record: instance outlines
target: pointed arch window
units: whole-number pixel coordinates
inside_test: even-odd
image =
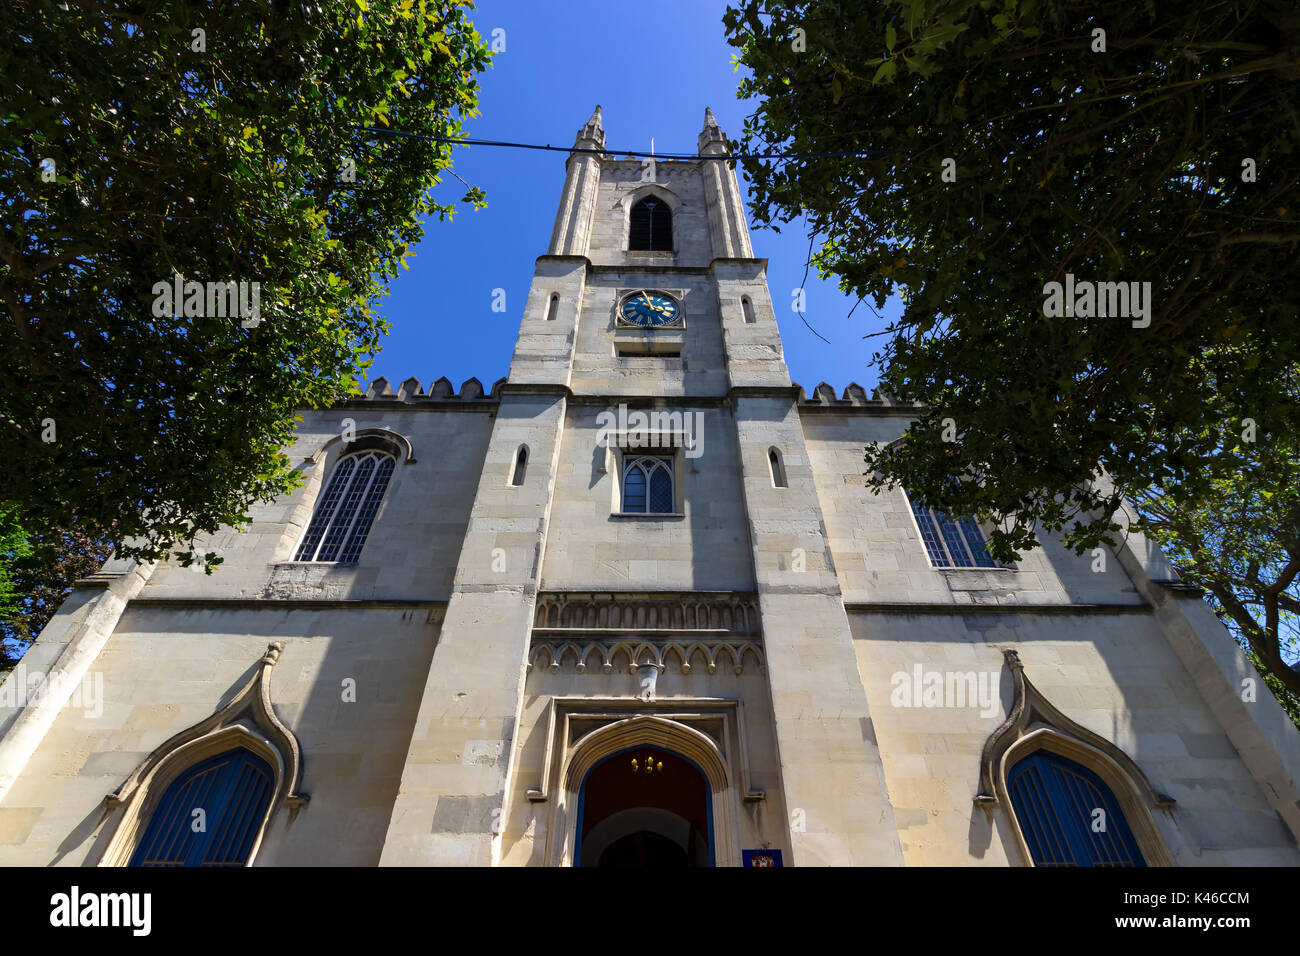
[[[756,318],[751,299],[747,296],[742,296],[742,305],[744,320],[745,323],[750,324],[756,323]]]
[[[999,566],[988,552],[983,535],[977,523],[970,517],[956,518],[939,512],[920,501],[909,492],[905,492],[920,534],[932,565],[940,568],[971,567],[995,568]]]
[[[145,867],[168,866],[240,867],[246,864],[269,807],[275,784],[275,775],[264,759],[241,747],[215,755],[189,768],[172,782],[162,796],[131,859],[130,865]]]
[[[358,558],[367,538],[395,465],[394,456],[378,451],[365,451],[344,456],[337,463],[296,554],[295,561],[354,563]]]
[[[667,203],[659,197],[649,196],[635,204],[630,213],[629,250],[648,251],[672,251],[672,213]]]
[[[511,485],[517,487],[523,485],[525,480],[528,454],[528,450],[526,445],[521,445],[518,450],[511,479]]]
[[[779,488],[787,487],[787,482],[784,468],[780,453],[777,448],[774,446],[769,449],[769,463],[772,475],[773,486]]]
[[[622,487],[622,513],[671,514],[675,512],[675,498],[673,484],[673,458],[650,456],[633,457],[629,456],[624,463]]]
[[[1007,791],[1035,866],[1129,867],[1147,865],[1138,844],[1113,792],[1097,774],[1070,759],[1040,748],[1015,764],[1007,778]]]

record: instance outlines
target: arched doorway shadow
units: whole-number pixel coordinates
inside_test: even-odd
[[[714,865],[712,798],[706,774],[690,759],[661,747],[639,746],[625,749],[600,759],[586,774],[579,791],[574,859],[576,865],[633,868],[677,868]]]
[[[590,774],[610,757],[615,768],[632,773],[630,760],[638,759],[643,769],[645,754],[652,750],[661,751],[691,768],[693,779],[703,778],[705,811],[695,814],[695,820],[704,817],[699,836],[708,838],[713,866],[740,866],[738,806],[729,767],[715,739],[685,723],[654,715],[635,715],[602,726],[576,739],[561,768],[561,781],[551,819],[549,842],[552,865],[579,865],[582,851],[579,838],[580,818],[585,810],[585,784]],[[668,810],[690,820],[693,814],[647,800],[635,803],[655,809]],[[662,836],[669,823],[660,815],[658,828],[645,827],[634,831]],[[634,808],[630,801],[622,806],[607,804],[612,813]],[[589,831],[603,821],[589,816],[583,827]],[[647,852],[654,853],[653,839],[641,840]],[[663,760],[665,772],[671,767],[667,759],[656,755],[656,764]],[[672,839],[674,843],[685,851],[684,840]]]

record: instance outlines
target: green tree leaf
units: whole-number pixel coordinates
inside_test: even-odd
[[[477,106],[478,82],[491,54],[455,0],[414,4],[216,4],[204,9],[207,52],[190,51],[193,6],[169,0],[149,6],[147,24],[84,4],[23,3],[0,22],[0,154],[0,195],[7,213],[0,231],[0,341],[7,372],[0,380],[0,416],[9,464],[0,502],[32,540],[48,529],[110,529],[120,555],[144,559],[188,552],[196,536],[243,523],[251,503],[276,499],[300,481],[280,451],[293,437],[297,408],[324,407],[349,394],[388,327],[372,306],[400,265],[398,252],[420,240],[425,218],[454,211],[456,199],[431,193],[452,160],[449,144],[366,133],[377,122],[427,137],[456,138]],[[178,275],[198,283],[242,282],[250,308],[253,282],[260,291],[260,322],[208,309],[205,285],[198,310],[159,300]],[[38,164],[49,157],[57,163],[57,181],[43,182]]]

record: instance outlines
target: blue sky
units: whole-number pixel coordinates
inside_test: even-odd
[[[569,146],[597,104],[601,105],[609,150],[647,150],[653,136],[656,151],[694,153],[706,106],[711,107],[726,134],[738,138],[753,106],[736,99],[738,81],[721,22],[725,3],[694,0],[496,2],[485,0],[471,15],[484,38],[502,28],[506,47],[481,78],[480,115],[466,123],[470,138]],[[565,154],[489,147],[459,147],[454,158],[457,175],[487,191],[487,209],[462,208],[450,223],[431,220],[407,272],[402,272],[378,307],[393,327],[369,374],[395,384],[414,375],[427,390],[432,381],[444,375],[457,387],[474,375],[487,387],[507,373],[536,256],[545,254],[564,178]],[[851,381],[870,387],[878,378],[869,364],[875,342],[861,337],[883,326],[865,303],[846,319],[854,302],[840,293],[834,282],[808,277],[806,318],[831,344],[818,340],[791,310],[792,290],[801,284],[808,247],[807,233],[797,221],[778,234],[764,229],[752,232],[754,255],[769,259],[768,279],[792,377],[810,392],[823,379],[840,391]],[[434,194],[443,201],[463,196],[464,186],[449,176]],[[506,289],[506,313],[491,311],[494,288]],[[884,315],[896,317],[900,306],[891,300]],[[748,198],[748,185],[741,172],[741,189]]]

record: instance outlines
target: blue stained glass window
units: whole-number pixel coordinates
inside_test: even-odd
[[[653,471],[650,481],[650,490],[648,511],[654,513],[671,513],[674,509],[672,479],[666,468],[660,467]]]
[[[271,799],[275,774],[263,759],[244,748],[237,748],[204,760],[185,771],[168,786],[151,816],[129,865],[142,867],[173,866],[237,867],[246,865]]]
[[[1017,763],[1008,775],[1008,790],[1016,817],[1036,866],[1055,866],[1122,867],[1147,865],[1113,792],[1099,776],[1084,766],[1049,751],[1038,750]]]
[[[944,549],[932,515],[928,510],[919,508],[913,503],[913,512],[919,528],[923,542],[932,563],[936,566],[945,566],[947,562],[947,557]]]
[[[375,469],[375,458],[370,455],[362,455],[351,482],[341,501],[336,518],[331,524],[318,554],[317,560],[329,562],[334,560],[345,537],[351,529],[353,519]]]
[[[962,567],[972,566],[973,562],[965,547],[960,530],[955,522],[947,516],[942,514],[936,514],[943,537],[944,542],[948,549],[953,566]]]
[[[908,494],[909,503],[931,563],[934,567],[999,567],[988,552],[983,536],[977,524],[970,518],[955,519],[935,511]]]
[[[638,466],[633,466],[625,473],[623,491],[623,512],[641,513],[645,512],[646,498],[646,477],[644,471]]]
[[[396,462],[391,455],[372,450],[343,457],[338,463],[295,557],[299,561],[353,563],[358,559],[386,490]]]
[[[367,490],[353,526],[351,535],[340,555],[340,562],[345,563],[352,563],[357,560],[366,540],[395,464],[394,459],[384,455],[377,467],[376,473]]]
[[[974,559],[975,564],[981,566],[996,566],[988,552],[983,536],[975,522],[969,518],[963,518],[960,523],[966,542]]]
[[[622,513],[674,514],[675,498],[673,486],[672,458],[646,456],[635,458],[629,456],[625,459],[622,490]]]
[[[313,559],[319,546],[320,541],[336,510],[340,496],[349,483],[357,461],[354,455],[341,460],[336,467],[324,495],[318,505],[306,535],[294,560],[304,561]]]

